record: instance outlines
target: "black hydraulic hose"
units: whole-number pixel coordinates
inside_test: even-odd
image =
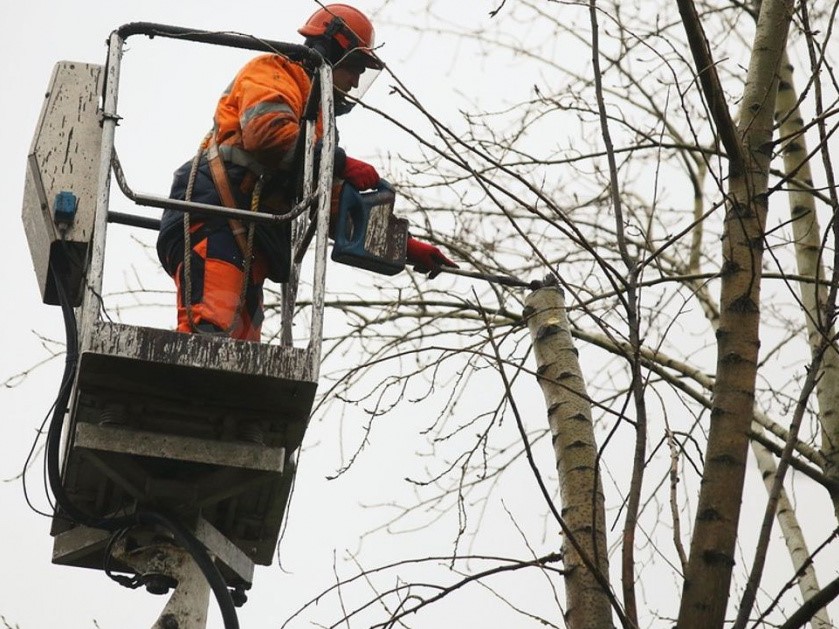
[[[225,629],[239,629],[237,614],[231,595],[221,574],[204,547],[193,534],[178,522],[161,513],[149,510],[138,510],[135,514],[117,518],[97,518],[85,513],[71,501],[61,482],[59,456],[64,418],[69,402],[78,364],[78,341],[76,317],[63,285],[67,261],[61,253],[57,252],[55,262],[49,267],[62,310],[64,321],[67,347],[64,372],[47,435],[46,453],[48,481],[58,506],[74,521],[85,526],[112,531],[138,525],[159,525],[170,531],[176,542],[190,554],[207,580],[215,596],[220,609]]]
[[[107,215],[108,222],[157,231],[160,229],[160,220],[148,217],[139,216],[120,212],[109,211]]]
[[[119,27],[113,32],[123,41],[134,35],[144,35],[153,38],[157,37],[210,44],[255,51],[282,54],[295,61],[307,63],[316,68],[323,61],[322,57],[310,48],[302,44],[293,44],[230,32],[209,31],[149,22],[132,22]]]

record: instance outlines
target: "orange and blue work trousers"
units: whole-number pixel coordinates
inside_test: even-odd
[[[194,222],[191,226],[191,244],[189,289],[191,294],[187,296],[186,266],[183,261],[178,264],[174,274],[177,291],[177,330],[182,332],[209,331],[227,332],[230,337],[241,340],[259,341],[263,317],[263,284],[268,272],[268,266],[264,256],[256,246],[250,268],[250,278],[242,300],[242,287],[244,280],[244,257],[228,224],[217,224],[213,229],[207,229],[203,222]],[[186,306],[188,299],[189,311]]]

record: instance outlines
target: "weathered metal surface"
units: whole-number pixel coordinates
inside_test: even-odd
[[[87,252],[92,236],[98,180],[98,171],[102,131],[97,114],[102,69],[100,65],[63,61],[55,66],[28,157],[23,200],[22,218],[43,302],[50,304],[59,304],[50,272],[58,248],[63,248],[70,260],[70,300],[77,306],[81,301],[83,276],[87,262]],[[55,199],[58,192],[72,192],[78,200],[75,220],[61,233],[54,222],[52,212]]]
[[[312,378],[313,364],[310,353],[304,349],[247,342],[104,322],[95,322],[89,347],[82,347],[77,385],[79,420],[99,423],[101,413],[117,412],[124,413],[142,405],[146,429],[165,431],[184,422],[192,422],[194,426],[183,430],[184,435],[201,437],[209,426],[221,423],[249,424],[259,432],[284,432],[282,445],[291,451],[299,446],[314,400],[317,384]],[[241,437],[227,430],[231,439]],[[218,427],[215,432],[221,434],[226,430]]]
[[[280,447],[271,447],[262,445],[213,440],[135,430],[129,428],[97,425],[86,423],[77,423],[74,447],[170,460],[186,461],[269,472],[282,473],[286,451]]]
[[[68,473],[65,478],[65,489],[76,507],[97,517],[103,517],[134,505],[149,509],[161,509],[188,523],[201,516],[233,544],[251,561],[265,565],[272,564],[294,473],[293,459],[287,458],[283,461],[284,474],[232,468],[215,465],[87,449],[76,446],[69,457]],[[66,521],[59,512],[54,520],[52,534],[56,537],[54,553],[55,562],[86,567],[101,568],[104,560],[102,540],[94,537],[87,549],[69,546],[67,534],[79,527]]]
[[[65,489],[77,505],[87,512],[102,516],[130,504],[170,511],[189,521],[202,516],[253,562],[271,564],[295,469],[290,454],[300,446],[314,398],[317,383],[305,379],[312,371],[307,349],[267,345],[98,321],[81,353],[64,476]],[[75,555],[74,565],[101,566],[101,548],[93,548],[89,556]],[[54,522],[54,535],[67,529],[59,522]]]
[[[312,364],[311,378],[317,380],[319,373],[323,331],[327,254],[329,230],[329,220],[331,209],[331,192],[333,181],[333,160],[320,160],[320,168],[318,174],[318,188],[319,200],[317,216],[316,240],[314,250],[314,273],[312,289],[312,301],[311,324],[308,349],[310,353]],[[324,63],[319,70],[321,93],[321,118],[323,126],[322,155],[333,155],[337,141],[335,125],[333,83],[332,69],[330,64]]]
[[[208,550],[243,582],[249,584],[253,582],[254,565],[253,561],[219,531],[203,518],[198,518],[194,531],[196,536]]]
[[[105,547],[110,536],[109,532],[103,530],[80,526],[56,535],[53,550],[53,562],[63,564],[74,564],[79,560],[91,554],[92,550],[102,551]]]
[[[392,205],[384,204],[373,205],[370,211],[370,216],[365,241],[365,248],[372,254],[386,260],[399,261],[404,260],[407,243],[408,221],[392,215]]]
[[[242,374],[246,376],[264,376],[275,379],[316,382],[312,375],[312,367],[308,352],[303,349],[250,342],[240,342],[225,337],[178,333],[173,331],[98,321],[94,324],[89,345],[81,350],[105,355],[169,365],[198,367],[205,371],[218,370]]]
[[[275,559],[280,530],[284,517],[296,471],[296,463],[292,455],[286,459],[284,474],[278,478],[277,482],[263,486],[262,493],[250,492],[240,495],[236,505],[243,513],[252,512],[261,514],[261,521],[240,519],[235,530],[229,529],[222,531],[235,545],[241,549],[258,564],[271,565]]]
[[[72,461],[83,461],[84,470],[79,462],[66,475],[65,484],[69,490],[83,485],[74,480],[98,473],[102,477],[85,485],[90,488],[97,488],[97,498],[90,511],[99,514],[106,513],[109,505],[109,496],[117,492],[123,502],[143,501],[147,494],[148,476],[143,467],[130,457],[116,453],[102,453],[93,451],[73,449],[68,458]],[[105,484],[105,479],[113,483],[114,487]]]

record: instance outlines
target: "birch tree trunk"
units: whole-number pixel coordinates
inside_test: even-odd
[[[798,274],[807,277],[826,279],[820,257],[822,249],[821,233],[812,190],[813,184],[802,120],[798,107],[798,96],[793,84],[792,67],[784,54],[776,110],[780,125],[785,173],[792,177],[787,183]],[[839,481],[839,383],[839,357],[835,345],[831,343],[824,352],[816,393],[819,409],[819,419],[822,431],[822,451],[826,458],[825,475],[832,480]],[[824,337],[833,338],[834,329],[830,321],[825,321],[825,307],[827,300],[827,291],[823,284],[800,282],[800,291],[809,343],[812,351],[819,351]],[[839,518],[839,495],[832,495],[834,510]]]
[[[568,530],[563,545],[566,598],[566,624],[571,629],[610,629],[613,625],[610,601],[602,584],[608,580],[609,571],[605,528],[604,497],[597,464],[597,446],[594,435],[590,403],[569,327],[562,291],[555,286],[533,291],[526,299],[525,315],[532,339],[540,383],[546,402],[559,479],[563,518]],[[586,563],[592,564],[602,577],[598,580]]]
[[[748,431],[753,415],[759,338],[761,270],[767,209],[767,186],[778,70],[785,45],[792,12],[792,2],[785,0],[764,0],[758,20],[740,116],[739,133],[743,147],[743,164],[731,161],[729,192],[723,237],[723,266],[721,270],[721,309],[717,339],[718,351],[714,396],[704,470],[679,616],[679,629],[694,627],[703,629],[723,627],[728,600],[748,450]]]
[[[796,515],[795,510],[788,498],[786,492],[782,489],[778,499],[776,518],[780,526],[794,569],[801,572],[798,584],[803,600],[808,601],[821,590],[813,565],[809,562],[810,554]],[[752,441],[751,446],[767,490],[771,493],[777,468],[773,454],[757,441]],[[814,616],[812,622],[813,629],[831,629],[833,625],[826,609],[822,608]],[[762,428],[755,422],[752,429],[762,434]]]

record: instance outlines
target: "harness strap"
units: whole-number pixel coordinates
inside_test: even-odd
[[[223,205],[230,208],[236,208],[237,206],[232,190],[227,172],[218,150],[218,146],[215,140],[215,133],[213,133],[206,149],[205,154],[215,186]],[[247,255],[248,249],[244,226],[238,219],[230,218],[228,222],[234,237],[243,255]]]
[[[224,163],[220,157],[215,139],[215,128],[203,140],[194,158],[186,193],[186,201],[191,200],[192,193],[199,162],[203,154],[207,159],[213,181],[223,205],[233,208],[237,207]],[[254,241],[255,226],[251,223],[246,231],[240,220],[230,218],[229,225],[243,256],[243,281],[234,317],[229,327],[220,334],[228,335],[235,328],[239,314],[244,304],[250,279],[251,263]],[[184,301],[189,325],[193,332],[199,332],[194,322],[191,306],[191,229],[189,212],[184,214],[184,267],[185,289]],[[262,177],[256,180],[252,194],[250,210],[256,212],[259,208],[262,185]]]

